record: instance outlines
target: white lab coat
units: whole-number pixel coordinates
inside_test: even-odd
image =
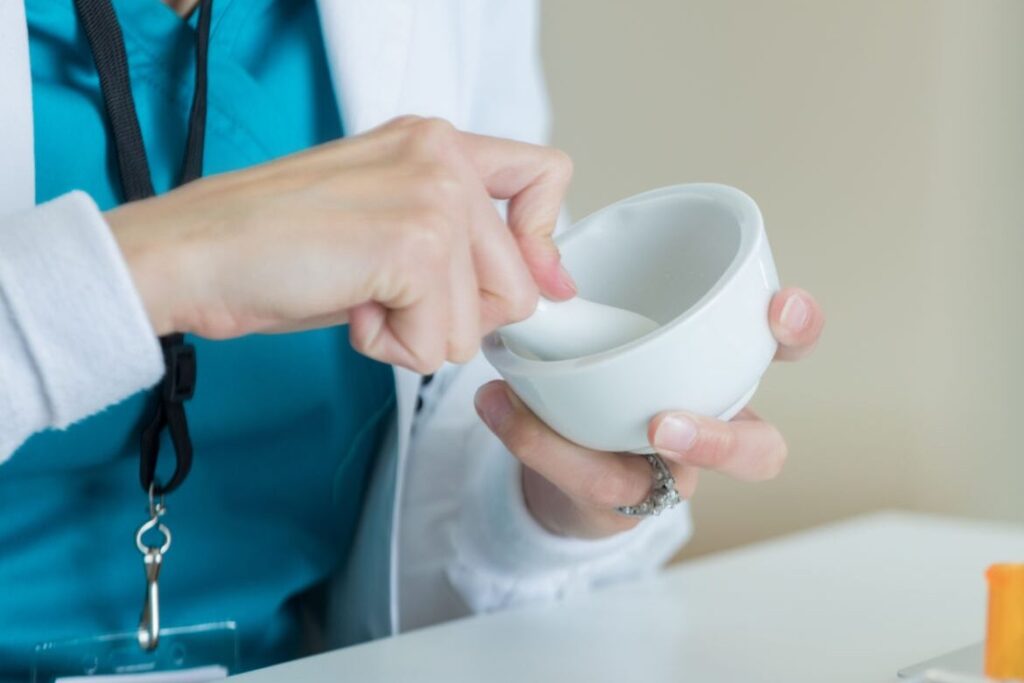
[[[424,410],[415,412],[420,376],[396,367],[397,411],[391,434],[382,450],[351,564],[339,572],[333,592],[330,644],[341,645],[468,614],[551,599],[613,581],[655,571],[689,536],[689,517],[685,506],[608,540],[586,541],[554,537],[535,524],[522,501],[518,465],[478,420],[472,406],[473,391],[494,372],[480,358],[465,367],[447,367],[424,392]],[[108,229],[91,201],[79,192],[35,208],[30,77],[22,0],[0,0],[0,379],[0,461],[33,431],[66,425],[155,382],[162,368],[152,333]],[[323,33],[347,134],[356,135],[400,114],[439,115],[461,128],[485,134],[539,142],[547,137],[547,110],[537,46],[537,6],[528,0],[320,0]],[[89,341],[76,336],[74,318],[86,309],[94,322]]]

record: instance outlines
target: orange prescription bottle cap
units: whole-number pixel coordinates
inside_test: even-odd
[[[989,567],[986,573],[989,589],[989,595],[985,657],[985,674],[989,677],[1002,680],[1013,679],[1024,680],[1024,564],[997,564]]]

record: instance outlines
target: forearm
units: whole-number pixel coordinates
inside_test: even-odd
[[[72,193],[25,212],[0,218],[0,461],[6,459],[32,434],[47,428],[62,428],[157,382],[163,370],[159,346],[122,256],[100,212],[90,198],[81,193]]]

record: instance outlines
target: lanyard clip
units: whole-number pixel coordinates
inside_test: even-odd
[[[144,557],[146,580],[146,591],[144,604],[137,632],[138,642],[142,650],[150,652],[156,649],[159,641],[160,621],[158,576],[162,563],[162,554],[159,548],[150,548],[145,552]]]
[[[139,646],[143,651],[152,652],[157,648],[159,640],[160,624],[159,585],[158,581],[163,558],[171,544],[171,533],[168,527],[159,521],[167,510],[162,499],[155,501],[152,487],[150,488],[150,519],[140,526],[136,534],[136,544],[143,557],[146,580],[146,589],[143,607],[139,622],[137,634]],[[145,534],[153,529],[165,537],[161,545],[147,545],[143,538]]]

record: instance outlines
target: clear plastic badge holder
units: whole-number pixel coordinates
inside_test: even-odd
[[[43,643],[35,646],[31,683],[72,683],[87,678],[92,683],[102,683],[108,677],[121,683],[151,681],[155,683],[202,683],[223,678],[239,671],[239,646],[236,622],[228,621],[160,630],[158,648],[148,652],[139,646],[139,634],[135,631],[88,638]]]

